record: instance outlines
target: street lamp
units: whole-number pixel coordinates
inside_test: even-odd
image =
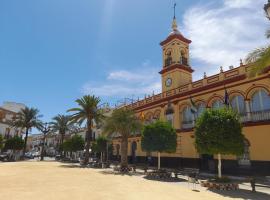
[[[266,13],[268,18],[270,19],[270,0],[268,0],[268,3],[264,5],[264,9]]]

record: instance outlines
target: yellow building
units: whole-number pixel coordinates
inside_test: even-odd
[[[150,96],[126,106],[134,110],[138,116],[141,115],[145,116],[145,123],[149,123],[158,119],[170,121],[177,132],[177,149],[176,153],[170,154],[162,154],[161,163],[163,167],[197,167],[203,170],[214,170],[216,167],[216,156],[206,155],[199,155],[194,146],[194,125],[197,117],[202,113],[204,109],[213,109],[224,106],[224,99],[225,87],[228,92],[231,106],[241,115],[241,120],[243,124],[243,133],[246,137],[245,148],[245,153],[242,157],[230,156],[222,156],[224,172],[249,172],[254,171],[258,173],[270,173],[270,72],[270,68],[259,76],[251,78],[248,75],[251,68],[240,62],[240,66],[226,71],[221,68],[220,73],[207,77],[205,74],[203,79],[196,81],[192,81],[192,76],[193,70],[190,65],[189,45],[191,41],[183,36],[178,29],[175,17],[172,24],[172,31],[166,39],[160,43],[162,50],[163,65],[160,72],[162,84],[162,93]],[[131,162],[145,162],[147,158],[147,153],[142,151],[140,134],[129,138],[129,150],[128,154]],[[121,138],[115,138],[113,141],[115,157],[119,155]],[[191,97],[197,108],[198,111],[195,117],[191,111]],[[151,155],[155,162],[157,154],[153,152]]]

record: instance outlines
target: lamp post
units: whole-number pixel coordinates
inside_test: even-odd
[[[41,156],[40,160],[43,161],[44,159],[45,142],[46,137],[47,133],[49,133],[51,129],[51,128],[48,123],[44,123],[41,129],[41,131],[43,134],[43,141],[42,145]]]
[[[270,19],[270,0],[268,0],[268,3],[264,5],[264,9],[267,15],[268,19]]]

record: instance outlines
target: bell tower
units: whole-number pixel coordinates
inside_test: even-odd
[[[192,80],[192,73],[193,71],[190,66],[189,47],[191,40],[184,37],[178,29],[177,22],[174,14],[172,25],[172,31],[166,39],[160,43],[163,53],[163,65],[162,69],[159,73],[161,74],[162,78],[162,93],[172,89],[179,87],[188,83]]]

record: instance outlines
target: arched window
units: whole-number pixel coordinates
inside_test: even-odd
[[[169,123],[173,126],[173,120],[174,110],[170,102],[169,102],[166,110],[165,111],[166,118]]]
[[[165,66],[168,66],[172,64],[172,60],[171,51],[169,51],[166,53]]]
[[[238,158],[238,161],[239,165],[245,166],[249,166],[250,164],[250,152],[249,147],[250,149],[250,144],[248,140],[246,138],[244,141],[244,154]]]
[[[192,112],[191,113],[191,108],[189,107],[185,107],[183,110],[182,114],[183,124],[185,124],[192,123],[194,119],[193,115],[194,116]]]
[[[199,103],[197,107],[197,117],[198,117],[204,112],[206,107],[204,103]]]
[[[251,111],[254,112],[268,110],[270,110],[270,96],[268,96],[268,95],[264,90],[260,90],[256,92],[255,92],[252,97],[251,102]]]
[[[244,97],[240,95],[236,95],[238,96],[234,96],[231,100],[231,105],[233,109],[234,110],[240,114],[245,114],[246,110],[245,111],[245,106]]]
[[[219,109],[223,107],[224,105],[222,101],[218,99],[219,100],[214,100],[212,104],[212,108],[215,109]]]
[[[188,65],[188,61],[187,56],[186,56],[184,51],[182,50],[181,49],[180,63],[181,64],[188,66],[186,65]]]

